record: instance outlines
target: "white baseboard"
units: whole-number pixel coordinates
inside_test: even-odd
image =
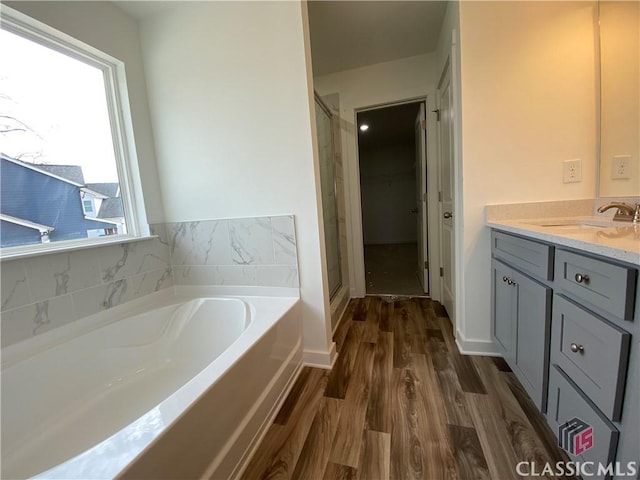
[[[496,351],[494,344],[491,340],[481,340],[465,339],[459,330],[457,330],[455,341],[461,354],[466,355],[473,355],[484,356],[501,357],[502,355]]]
[[[303,364],[306,366],[325,369],[331,369],[333,366],[337,358],[336,343],[332,342],[329,352],[325,351],[303,350]]]

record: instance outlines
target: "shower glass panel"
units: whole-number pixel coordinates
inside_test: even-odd
[[[337,208],[334,167],[334,160],[332,118],[331,112],[316,94],[315,99],[315,106],[319,155],[322,200],[328,277],[330,296],[333,297],[338,291],[342,285]]]

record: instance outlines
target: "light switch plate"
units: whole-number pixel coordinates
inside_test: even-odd
[[[582,181],[581,159],[573,159],[571,160],[565,160],[563,163],[563,183],[574,183]]]

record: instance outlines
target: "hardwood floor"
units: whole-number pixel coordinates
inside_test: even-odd
[[[394,301],[379,296],[352,300],[334,337],[339,353],[336,365],[329,371],[305,367],[244,474],[244,479],[361,479],[365,480],[517,479],[516,464],[521,461],[534,462],[542,467],[545,462],[568,461],[543,419],[503,359],[463,356],[458,351],[453,338],[451,324],[439,303],[423,298],[407,298]]]

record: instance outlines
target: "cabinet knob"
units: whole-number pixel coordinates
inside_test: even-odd
[[[453,217],[452,212],[449,212],[447,211],[443,213],[443,216],[445,219],[449,219]]]
[[[578,283],[588,283],[589,279],[589,276],[585,274],[585,275],[578,273],[576,274],[575,275],[575,281]]]
[[[584,347],[583,345],[579,345],[575,343],[571,343],[570,348],[572,352],[577,353],[584,353]]]
[[[516,282],[509,278],[507,281],[508,285],[514,285]]]
[[[509,279],[505,276],[502,277],[503,282],[505,282],[505,284],[508,280]]]

